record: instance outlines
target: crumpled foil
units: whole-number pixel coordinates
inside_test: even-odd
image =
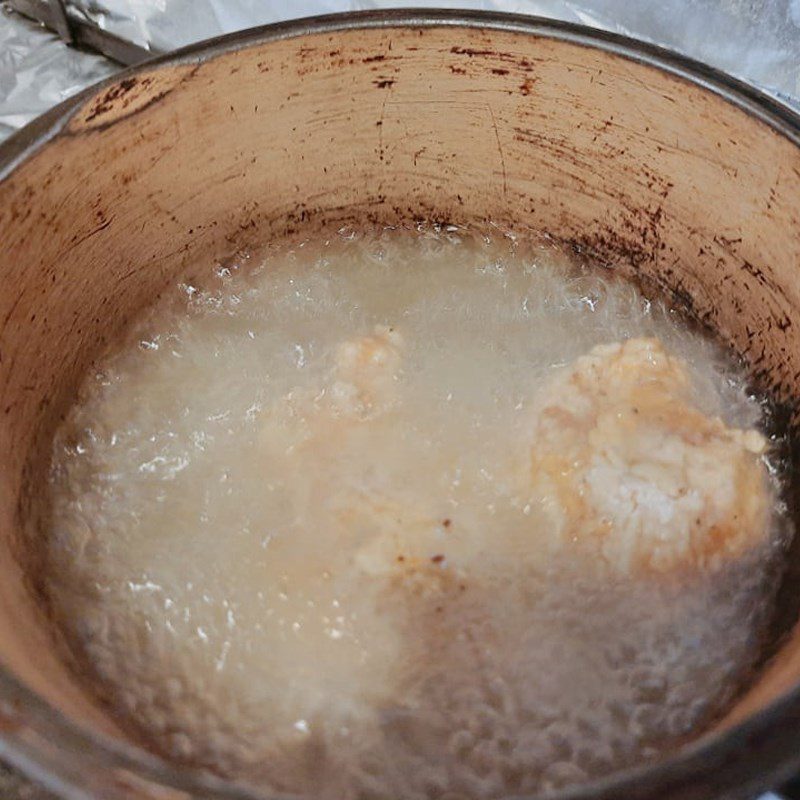
[[[290,18],[341,11],[397,7],[405,5],[496,10],[540,15],[581,23],[641,38],[673,49],[736,75],[800,109],[800,0],[606,0],[416,0],[412,3],[387,0],[248,0],[66,0],[71,14],[90,20],[102,28],[152,50],[165,51],[220,34]],[[73,51],[60,44],[56,37],[14,15],[0,13],[0,139],[52,105],[113,71],[117,67],[103,58]]]
[[[119,68],[107,59],[68,48],[58,38],[41,27],[5,10],[0,7],[0,139],[4,138],[32,119],[86,86],[107,76]]]

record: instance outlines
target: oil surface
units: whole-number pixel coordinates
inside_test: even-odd
[[[173,759],[272,789],[324,798],[487,798],[572,785],[660,755],[684,741],[723,709],[757,657],[783,540],[774,476],[758,444],[762,407],[746,393],[744,376],[719,350],[664,306],[606,270],[577,265],[555,248],[504,236],[480,237],[452,229],[338,234],[329,240],[271,249],[204,271],[169,292],[88,380],[54,443],[48,592],[72,648],[116,711],[156,750]],[[612,517],[592,506],[605,539],[595,552],[581,533],[555,518],[540,462],[563,444],[556,437],[544,442],[537,416],[564,376],[599,345],[638,341],[648,362],[669,357],[690,384],[686,401],[731,446],[749,460],[747,491],[770,512],[710,559],[696,560],[692,548],[657,560],[621,558]],[[635,533],[637,551],[672,545],[678,522],[645,514]],[[704,532],[706,507],[700,503],[696,525]]]

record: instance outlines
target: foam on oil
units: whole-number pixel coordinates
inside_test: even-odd
[[[757,656],[783,536],[775,519],[761,542],[713,571],[679,568],[660,573],[617,571],[549,543],[551,522],[527,487],[536,396],[553,375],[599,344],[652,336],[688,365],[696,407],[742,430],[761,425],[761,407],[746,393],[744,378],[719,350],[662,305],[607,271],[576,265],[556,249],[499,235],[486,239],[455,230],[350,234],[263,252],[208,271],[172,290],[88,380],[54,444],[48,591],[71,645],[117,712],[150,746],[168,757],[261,786],[326,798],[485,798],[567,786],[661,755],[701,728],[730,700]]]

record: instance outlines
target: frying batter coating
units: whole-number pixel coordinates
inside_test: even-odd
[[[536,405],[529,474],[538,500],[547,511],[555,529],[558,546],[573,546],[597,556],[618,573],[631,574],[642,571],[659,573],[688,568],[715,569],[764,540],[768,526],[770,495],[763,456],[767,442],[758,431],[728,428],[720,418],[705,415],[693,403],[688,365],[669,354],[657,339],[639,338],[620,343],[598,346],[553,377],[544,387]]]

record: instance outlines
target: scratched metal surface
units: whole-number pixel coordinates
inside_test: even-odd
[[[578,22],[642,38],[677,50],[743,78],[790,103],[800,96],[800,0],[650,0],[632,3],[627,0],[413,0],[299,0],[290,4],[279,0],[68,0],[70,12],[140,45],[164,51],[205,38],[287,18],[340,11],[404,6],[488,9],[535,14]],[[69,50],[56,37],[6,12],[0,14],[0,139],[61,100],[118,68],[101,58]]]
[[[212,36],[283,19],[335,11],[386,8],[402,6],[469,8],[534,14],[581,23],[641,38],[673,48],[785,96],[800,95],[800,0],[610,0],[414,0],[298,0],[292,4],[277,0],[66,0],[74,12],[100,23],[104,28],[143,45],[165,50]]]
[[[42,788],[26,779],[6,766],[0,764],[0,799],[5,800],[58,800],[54,796]]]

